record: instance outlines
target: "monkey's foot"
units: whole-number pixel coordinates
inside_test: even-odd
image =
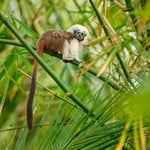
[[[73,60],[79,63],[80,64],[84,62],[81,60],[75,59]]]
[[[63,62],[68,63],[74,60],[71,60],[63,59]]]

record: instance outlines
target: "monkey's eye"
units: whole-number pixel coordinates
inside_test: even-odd
[[[79,32],[79,30],[75,30],[74,33],[74,34],[78,34]]]
[[[88,35],[84,32],[82,32],[81,35],[85,37],[86,36]]]

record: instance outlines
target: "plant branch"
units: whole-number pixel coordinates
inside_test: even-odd
[[[41,82],[36,81],[36,84],[40,85],[43,89],[48,91],[49,93],[55,97],[56,97],[61,100],[69,104],[70,105],[71,105],[76,108],[80,110],[81,110],[78,106],[70,102],[66,99],[54,92],[47,87],[40,83]],[[18,71],[25,76],[30,79],[33,77],[29,75],[22,70],[18,68]]]
[[[109,37],[110,42],[113,42],[112,39],[110,39],[109,33],[102,19],[102,18],[96,8],[92,0],[89,0],[91,5],[93,8],[95,12],[99,22],[102,26],[106,35]],[[127,80],[134,89],[135,89],[135,87],[133,83],[132,84],[132,80],[131,80],[129,75],[127,71],[121,58],[118,52],[116,52],[116,56],[120,64],[125,76]]]
[[[137,19],[135,15],[131,12],[129,11],[130,16],[133,24],[137,32],[137,24],[136,26]],[[134,8],[133,8],[131,0],[125,0],[126,5],[128,10],[130,10],[134,11]]]

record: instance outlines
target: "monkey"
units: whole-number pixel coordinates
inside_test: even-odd
[[[69,62],[74,60],[80,63],[81,63],[81,61],[78,56],[78,54],[79,46],[82,45],[83,41],[85,41],[86,38],[88,33],[88,29],[84,26],[77,24],[76,24],[67,29],[66,31],[62,30],[58,30],[54,29],[45,31],[40,37],[37,43],[36,48],[36,52],[40,57],[43,51],[48,54],[52,55],[56,53],[62,53],[62,60],[65,62]],[[27,125],[29,130],[31,130],[32,126],[33,115],[32,111],[34,95],[35,94],[36,82],[37,71],[38,67],[38,63],[36,59],[34,59],[33,73],[32,76],[30,90],[26,108],[27,114]]]

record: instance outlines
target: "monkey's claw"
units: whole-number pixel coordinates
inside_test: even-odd
[[[64,64],[65,63],[68,63],[70,61],[68,60],[63,59]]]

